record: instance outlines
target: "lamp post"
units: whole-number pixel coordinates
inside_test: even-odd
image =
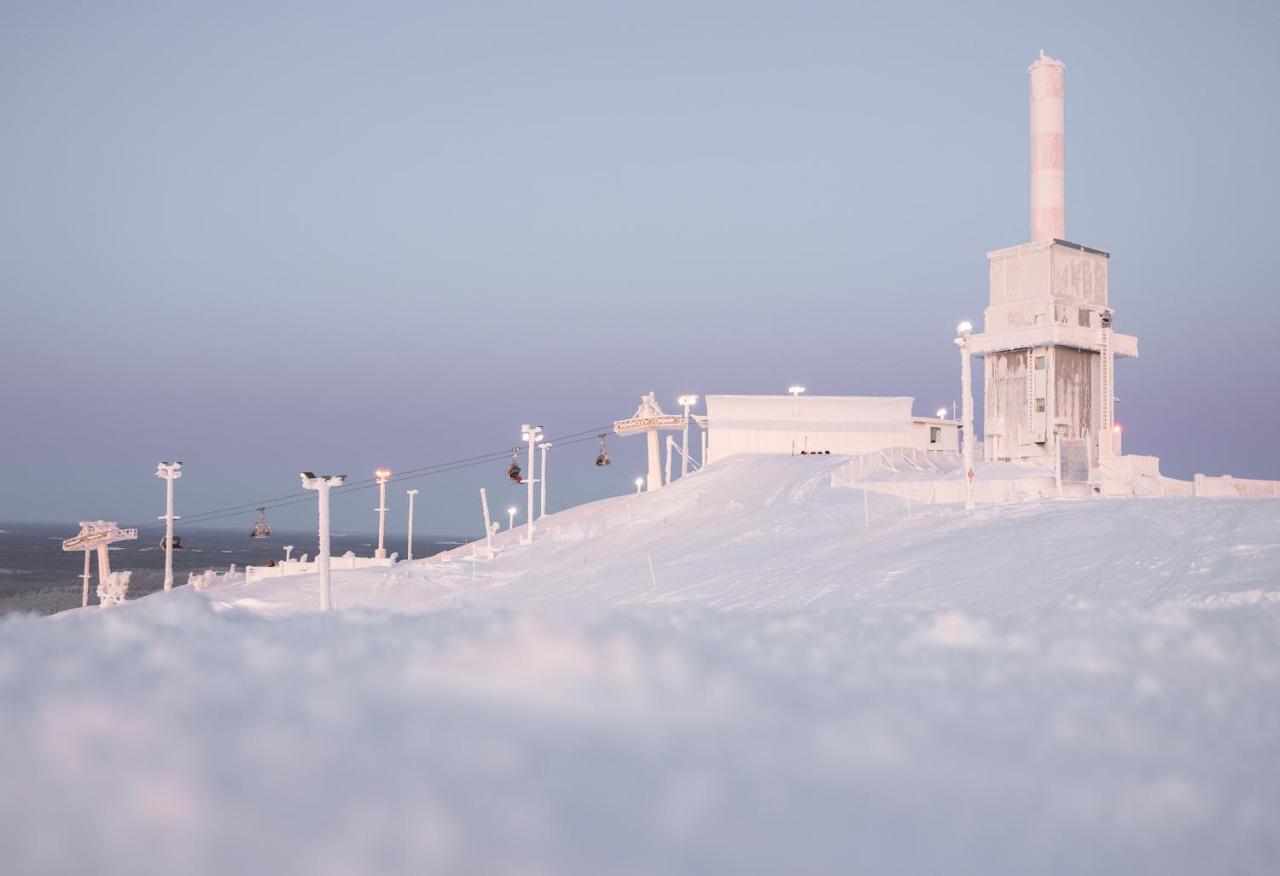
[[[974,489],[973,446],[973,405],[971,367],[971,358],[969,352],[969,340],[974,327],[968,320],[958,324],[954,341],[960,350],[961,357],[963,457],[964,473],[966,480],[966,510],[975,508]]]
[[[540,477],[541,481],[540,496],[540,504],[539,519],[546,516],[547,488],[548,484],[547,463],[547,451],[554,445],[550,442],[544,442],[537,445],[541,451],[540,468]]]
[[[325,612],[331,610],[330,555],[330,491],[332,487],[345,483],[346,475],[317,475],[311,472],[302,472],[301,477],[303,488],[318,492],[318,530],[319,540],[317,560],[320,588],[320,611]]]
[[[641,494],[644,483],[644,478],[640,477],[637,477],[634,482],[636,487],[636,494]]]
[[[945,419],[947,411],[945,407],[942,407],[936,410],[936,417],[939,419]]]
[[[682,395],[676,400],[683,408],[682,453],[681,478],[685,477],[688,473],[689,447],[688,439],[689,435],[690,408],[698,402],[698,395]]]
[[[419,491],[418,489],[411,489],[406,491],[409,499],[408,522],[407,555],[407,561],[413,561],[413,530],[414,500]]]
[[[528,446],[527,457],[528,468],[527,489],[527,513],[525,543],[532,543],[534,535],[534,488],[536,480],[535,471],[535,444],[542,439],[542,426],[523,424],[521,428],[521,436]]]
[[[182,461],[178,461],[171,463],[163,461],[157,465],[156,476],[166,480],[166,514],[159,518],[166,521],[164,591],[171,591],[173,587],[173,520],[178,519],[174,514],[174,481],[181,476]]]
[[[794,397],[797,397],[806,391],[806,387],[799,385],[793,385],[788,388],[788,393]]]
[[[507,510],[509,518],[508,532],[514,528],[514,520],[518,509],[514,506],[510,506]]]
[[[391,475],[390,471],[382,468],[375,470],[375,480],[379,487],[379,507],[375,510],[379,513],[378,543],[375,553],[375,559],[382,559],[386,558],[385,541],[385,517],[387,509],[386,504],[386,485]]]

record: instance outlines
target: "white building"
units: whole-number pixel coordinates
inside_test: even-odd
[[[781,455],[824,454],[851,455],[898,447],[926,450],[958,451],[958,421],[913,416],[911,397],[814,396],[800,395],[707,395],[706,402],[708,439],[707,460],[708,464],[739,454],[766,454]]]

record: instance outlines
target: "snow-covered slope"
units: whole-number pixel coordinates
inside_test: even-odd
[[[496,560],[472,560],[470,548],[396,569],[334,573],[336,613],[319,616],[314,575],[150,597],[117,609],[0,621],[0,839],[14,872],[502,872],[519,873],[792,872],[1274,872],[1280,862],[1280,694],[1280,503],[1232,501],[1078,501],[984,508],[922,507],[827,485],[841,458],[733,459],[654,494],[620,497],[548,517],[529,547],[504,533]]]

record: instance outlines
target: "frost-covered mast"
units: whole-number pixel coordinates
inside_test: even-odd
[[[80,521],[81,530],[77,535],[63,541],[62,547],[65,552],[83,550],[86,555],[82,606],[88,606],[89,551],[96,550],[98,558],[99,588],[99,597],[103,604],[110,604],[107,600],[109,594],[116,594],[119,598],[113,601],[122,601],[128,586],[128,573],[122,573],[125,577],[118,587],[113,588],[109,557],[109,546],[117,541],[136,540],[138,535],[137,529],[120,529],[116,522],[100,521]]]
[[[174,481],[182,476],[182,461],[171,462],[163,461],[157,465],[156,476],[166,480],[166,514],[159,518],[166,522],[165,550],[164,591],[171,591],[173,587],[173,552],[174,544],[173,521],[179,518],[174,515]]]
[[[1094,460],[1119,453],[1118,433],[1113,432],[1113,358],[1138,355],[1137,338],[1114,333],[1108,295],[1108,253],[1065,240],[1064,63],[1042,54],[1029,68],[1031,165],[1030,194],[1031,242],[989,253],[989,305],[985,310],[983,332],[970,337],[969,352],[985,359],[984,458],[1055,464],[1061,442],[1082,439]]]
[[[316,491],[318,495],[318,552],[316,564],[319,575],[320,603],[320,610],[325,613],[332,608],[330,564],[330,491],[332,487],[345,484],[346,475],[317,475],[311,472],[302,472],[301,477],[302,486],[306,489]]]
[[[655,400],[654,392],[651,392],[641,398],[641,403],[634,416],[626,420],[614,421],[614,432],[620,436],[633,435],[643,432],[647,434],[647,453],[648,459],[647,490],[651,492],[662,487],[661,457],[658,431],[662,429],[679,430],[684,428],[684,418],[679,415],[666,415]]]

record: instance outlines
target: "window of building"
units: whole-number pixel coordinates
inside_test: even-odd
[[[1089,310],[1081,308],[1078,313],[1078,322],[1081,327],[1091,327],[1091,316]]]
[[[930,428],[930,437],[929,444],[938,444],[940,441],[940,434],[941,430],[940,427],[934,426]]]
[[[1035,409],[1037,413],[1044,413],[1046,409],[1046,400],[1043,398],[1037,398],[1035,401]]]
[[[1035,370],[1040,371],[1045,371],[1047,366],[1046,361],[1046,356],[1042,355],[1038,355],[1035,359]]]

